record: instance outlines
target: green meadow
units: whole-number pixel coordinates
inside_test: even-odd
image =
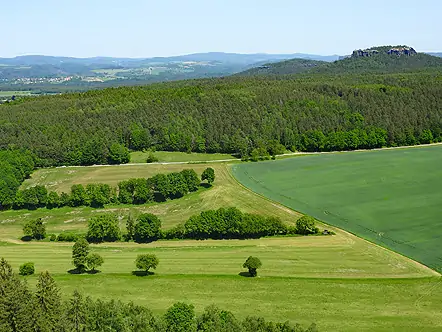
[[[57,234],[63,231],[86,232],[88,218],[100,213],[113,212],[121,216],[120,227],[124,229],[125,217],[129,212],[135,215],[145,212],[152,212],[159,216],[165,229],[183,222],[191,216],[204,210],[235,206],[243,211],[276,216],[288,223],[295,223],[301,214],[251,191],[237,182],[230,171],[263,166],[270,168],[288,161],[295,162],[317,157],[308,156],[278,161],[244,164],[176,164],[172,165],[144,164],[123,166],[67,167],[38,170],[23,184],[23,188],[38,184],[59,192],[68,191],[72,184],[105,183],[116,186],[119,181],[134,177],[148,177],[158,173],[179,171],[185,168],[193,168],[199,175],[208,166],[215,168],[216,180],[212,188],[205,188],[176,200],[139,206],[119,205],[107,206],[103,209],[83,208],[71,208],[6,211],[0,213],[0,257],[6,258],[17,271],[19,265],[29,261],[35,263],[37,273],[46,270],[52,273],[63,294],[70,295],[75,288],[94,298],[119,299],[145,305],[158,313],[163,313],[173,302],[182,301],[194,304],[197,311],[201,313],[205,306],[212,304],[233,312],[239,317],[259,315],[272,320],[296,322],[306,326],[315,321],[320,331],[415,331],[422,328],[426,331],[440,331],[442,327],[442,290],[438,273],[410,259],[364,240],[338,228],[318,222],[319,228],[333,230],[336,236],[277,237],[252,240],[160,241],[147,244],[139,244],[122,242],[91,245],[91,251],[101,254],[105,261],[97,275],[71,275],[71,243],[43,242],[23,242],[19,240],[24,222],[40,217],[44,219],[48,232]],[[135,257],[141,253],[155,253],[161,261],[154,275],[142,277],[131,274],[135,269]],[[248,278],[241,275],[243,262],[250,254],[259,257],[263,263],[257,278]],[[35,285],[37,276],[26,277],[31,286]]]

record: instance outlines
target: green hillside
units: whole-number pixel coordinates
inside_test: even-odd
[[[404,54],[398,55],[394,53],[389,54],[390,50],[407,48],[407,46],[381,46],[362,50],[367,52],[370,56],[357,56],[355,53],[351,56],[341,60],[316,68],[312,69],[312,72],[319,73],[339,74],[346,73],[365,73],[372,72],[381,73],[404,72],[428,70],[437,68],[442,69],[442,58],[423,53],[420,53],[408,55]],[[371,53],[374,51],[379,53]]]
[[[274,63],[268,63],[245,71],[236,75],[241,76],[267,75],[276,75],[297,74],[307,72],[314,68],[322,66],[328,63],[327,62],[311,60],[307,59],[293,59]]]

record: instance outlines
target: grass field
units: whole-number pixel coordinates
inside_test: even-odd
[[[34,94],[30,91],[0,91],[0,97],[4,97],[19,96],[26,96]]]
[[[420,148],[379,151],[315,155],[264,163],[233,165],[233,173],[240,182],[258,193],[270,198],[298,211],[309,214],[328,223],[344,229],[406,255],[440,271],[442,267],[442,251],[441,242],[442,234],[440,209],[442,200],[442,169],[436,166],[442,162],[442,146],[433,146]]]
[[[25,261],[35,261],[37,272],[46,269],[52,273],[63,292],[70,294],[75,288],[96,298],[116,298],[149,306],[156,312],[162,312],[174,302],[183,301],[194,304],[199,313],[207,305],[215,303],[222,308],[230,310],[240,317],[251,315],[261,315],[272,320],[288,320],[301,323],[306,326],[315,320],[321,331],[415,331],[419,327],[431,332],[442,329],[442,311],[440,279],[433,277],[424,269],[400,256],[360,240],[354,241],[354,236],[341,234],[334,237],[277,238],[242,241],[179,241],[157,242],[149,245],[121,244],[107,244],[92,247],[92,251],[100,253],[106,259],[99,275],[70,275],[71,245],[48,243],[6,244],[0,247],[0,254],[12,263],[15,269]],[[140,253],[155,253],[161,261],[155,275],[147,277],[132,276],[135,257]],[[257,279],[246,278],[237,274],[243,271],[241,264],[250,255],[256,255],[264,262]],[[35,284],[36,276],[29,279],[31,285]],[[400,277],[409,279],[396,279],[392,277]]]
[[[230,165],[215,163],[209,165],[215,169],[217,178],[212,189],[204,189],[180,199],[159,204],[140,206],[110,206],[103,209],[82,208],[42,209],[34,211],[6,211],[0,213],[0,257],[5,257],[17,269],[20,264],[29,261],[35,262],[37,271],[50,270],[63,292],[68,294],[77,289],[96,298],[114,298],[146,305],[156,312],[163,313],[173,302],[182,301],[194,304],[199,313],[206,306],[213,303],[224,309],[230,310],[240,317],[259,315],[272,320],[288,320],[306,325],[317,322],[320,331],[418,331],[420,327],[427,331],[440,331],[442,327],[441,276],[420,264],[333,227],[325,226],[337,233],[333,236],[303,237],[279,237],[254,240],[206,241],[161,241],[150,244],[118,243],[92,246],[92,250],[100,253],[106,261],[98,275],[71,275],[67,273],[71,266],[71,244],[46,242],[24,243],[18,240],[22,233],[22,225],[27,220],[43,217],[47,225],[48,233],[58,233],[64,230],[85,231],[87,218],[105,211],[113,211],[125,216],[130,210],[134,213],[148,211],[158,214],[167,228],[184,221],[191,215],[207,209],[233,205],[244,211],[277,216],[288,222],[294,222],[300,215],[296,212],[267,200],[240,186],[229,172]],[[140,165],[129,166],[72,167],[37,170],[23,187],[41,184],[52,190],[67,191],[72,184],[100,182],[116,185],[119,181],[132,177],[140,177],[192,168],[201,173],[208,164]],[[136,256],[147,252],[156,254],[161,260],[155,275],[147,277],[138,277],[131,274]],[[262,260],[263,266],[257,279],[241,277],[242,264],[249,255],[256,255]],[[30,284],[35,286],[36,276],[28,278]]]
[[[216,173],[216,178],[213,188],[200,190],[199,192],[190,194],[180,199],[158,204],[143,205],[139,206],[127,205],[108,206],[104,209],[82,208],[74,208],[66,207],[52,210],[44,209],[39,209],[35,211],[6,211],[0,213],[0,221],[2,229],[0,237],[17,238],[21,236],[21,228],[24,222],[37,218],[43,218],[47,222],[48,233],[58,233],[64,230],[84,230],[87,226],[87,221],[91,216],[108,211],[116,212],[121,215],[127,215],[130,211],[134,214],[145,212],[154,213],[160,217],[165,228],[169,228],[185,221],[191,216],[205,210],[223,207],[235,206],[243,211],[268,215],[275,215],[287,222],[294,222],[301,215],[286,208],[276,206],[238,185],[228,170],[228,166],[224,164],[211,164]],[[106,183],[115,186],[122,180],[134,177],[148,177],[160,173],[167,173],[192,167],[200,175],[208,165],[204,164],[194,164],[190,165],[180,164],[171,165],[149,164],[131,166],[95,167],[73,167],[44,169],[36,171],[29,180],[24,183],[23,188],[39,184],[47,186],[47,189],[68,192],[73,184]]]
[[[158,160],[160,162],[201,162],[205,161],[226,160],[235,159],[233,155],[217,153],[213,154],[205,153],[195,153],[175,152],[161,151],[157,151],[152,153]],[[146,163],[146,159],[147,159],[151,152],[143,152],[139,151],[137,152],[132,152],[130,162],[133,163]]]

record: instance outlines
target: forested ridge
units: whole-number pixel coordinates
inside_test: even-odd
[[[105,164],[109,162],[110,146],[119,143],[133,150],[141,150],[153,147],[160,150],[239,153],[243,156],[250,155],[256,148],[260,154],[274,153],[279,142],[287,149],[302,151],[326,151],[428,143],[442,140],[442,71],[435,68],[431,71],[388,74],[346,74],[344,69],[340,75],[318,74],[303,74],[296,76],[235,77],[165,83],[142,87],[125,87],[53,96],[29,97],[0,106],[0,149],[23,148],[32,150],[38,157],[36,166]]]

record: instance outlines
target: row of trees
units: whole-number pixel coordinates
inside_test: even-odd
[[[197,215],[191,217],[184,223],[168,230],[163,230],[161,220],[153,214],[149,213],[141,214],[135,219],[129,214],[126,223],[126,232],[122,233],[117,215],[111,213],[99,215],[90,219],[88,223],[88,230],[85,236],[86,240],[92,243],[113,242],[122,240],[129,241],[133,240],[138,243],[147,243],[162,239],[237,239],[258,238],[267,236],[300,234],[305,235],[316,234],[320,231],[315,225],[315,219],[309,216],[304,216],[297,220],[295,226],[287,225],[278,218],[274,217],[266,217],[255,214],[244,213],[236,208],[219,208],[221,209],[204,211]],[[46,228],[41,218],[25,223],[23,228],[24,240],[43,240],[46,236]],[[65,241],[72,242],[81,237],[72,233],[67,233],[74,236],[63,235],[61,239],[61,233],[57,239],[54,234],[50,241]]]
[[[61,165],[84,165],[123,162],[128,149],[139,150],[154,148],[158,150],[237,153],[249,157],[255,149],[264,149],[271,155],[282,146],[296,151],[341,150],[426,143],[442,140],[442,112],[439,106],[442,102],[442,83],[437,73],[431,72],[418,73],[347,75],[326,75],[270,77],[236,77],[167,83],[143,87],[125,87],[82,93],[23,99],[18,102],[0,105],[3,120],[0,124],[0,150],[12,146],[28,149],[38,154],[38,166]]]
[[[8,197],[4,200],[3,209],[11,208],[18,209],[34,209],[46,207],[51,209],[66,206],[76,207],[81,206],[102,207],[106,204],[143,204],[156,201],[158,202],[182,197],[190,192],[194,192],[200,187],[201,181],[207,181],[211,185],[215,179],[215,173],[212,168],[208,168],[202,172],[201,179],[193,169],[187,169],[180,172],[176,172],[167,174],[159,174],[147,179],[142,178],[123,181],[118,184],[118,189],[112,187],[107,184],[89,184],[85,186],[78,184],[72,186],[70,194],[64,193],[59,194],[54,191],[49,192],[44,186],[39,185],[23,190],[11,191],[15,198]]]
[[[38,279],[35,291],[30,289],[26,281],[20,279],[5,260],[1,258],[0,263],[0,331],[5,332],[82,332],[86,331],[133,332],[147,331],[152,332],[305,332],[313,332],[318,331],[314,323],[307,330],[297,324],[270,322],[261,317],[248,317],[242,320],[237,319],[232,313],[213,306],[206,308],[202,314],[196,315],[194,307],[188,304],[179,302],[172,305],[164,315],[156,316],[148,308],[131,303],[124,303],[120,301],[86,298],[76,290],[69,299],[61,292],[53,278],[48,272],[41,273]]]

